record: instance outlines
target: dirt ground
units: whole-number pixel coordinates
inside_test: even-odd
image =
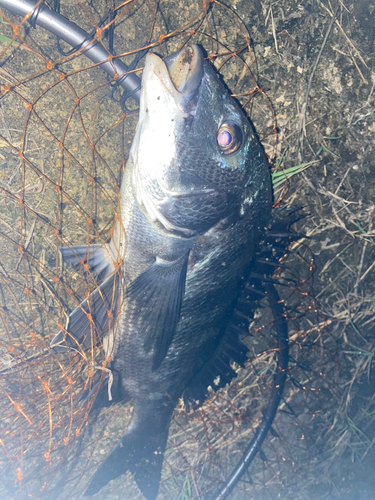
[[[375,2],[369,1],[346,2],[231,0],[223,3],[163,0],[126,2],[115,28],[115,50],[128,64],[135,56],[125,54],[165,35],[163,43],[153,49],[166,56],[188,40],[201,44],[252,120],[274,170],[304,165],[306,169],[289,179],[282,191],[275,190],[275,199],[303,207],[306,217],[297,224],[296,232],[306,236],[295,243],[286,271],[300,284],[283,292],[290,307],[291,369],[284,396],[273,430],[253,464],[232,495],[232,499],[277,500],[361,500],[375,498],[374,460],[375,418],[373,363],[375,348],[373,317],[375,305],[374,266],[375,117]],[[23,45],[10,45],[10,40],[21,42],[8,20],[19,26],[20,19],[3,11],[1,31],[0,172],[1,323],[0,338],[1,425],[0,429],[2,498],[82,498],[86,483],[126,427],[132,409],[117,405],[102,412],[93,425],[87,425],[86,409],[75,406],[89,377],[90,360],[65,359],[50,355],[49,343],[88,284],[85,280],[59,268],[57,246],[105,241],[117,209],[117,187],[132,139],[137,118],[136,112],[124,118],[120,105],[110,100],[111,89],[101,69],[92,67],[83,56],[66,58],[57,52],[55,39],[44,31],[20,28]],[[260,308],[252,325],[253,336],[248,339],[250,361],[230,386],[219,392],[194,413],[178,407],[172,423],[158,499],[208,499],[231,470],[252,435],[268,399],[274,356],[271,349],[272,327],[265,308]],[[101,1],[83,2],[61,0],[61,12],[89,32],[111,5]],[[142,498],[129,475],[113,482],[94,498]],[[60,61],[48,68],[47,61]]]

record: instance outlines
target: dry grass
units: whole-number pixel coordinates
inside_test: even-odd
[[[350,6],[309,1],[297,7],[293,2],[228,2],[229,8],[215,0],[206,11],[200,2],[134,1],[124,3],[117,18],[115,49],[128,62],[134,57],[127,54],[149,43],[164,55],[187,42],[201,43],[253,120],[276,172],[281,166],[290,171],[297,165],[312,165],[276,194],[291,202],[304,206],[309,215],[297,228],[307,236],[297,243],[281,280],[295,283],[291,288],[278,286],[288,307],[292,351],[290,378],[276,423],[262,453],[232,496],[237,499],[352,499],[352,492],[370,499],[374,487],[370,475],[374,436],[373,331],[374,305],[374,145],[375,86],[373,9],[371,1]],[[126,160],[136,121],[136,114],[123,115],[121,108],[109,99],[111,89],[103,74],[80,56],[63,56],[57,52],[53,37],[40,30],[12,30],[21,20],[4,15],[1,25],[0,192],[0,354],[1,418],[0,433],[3,497],[25,498],[27,494],[56,499],[59,481],[70,478],[59,498],[79,498],[89,477],[123,431],[130,413],[117,405],[104,411],[85,431],[89,406],[78,403],[85,383],[90,385],[97,360],[105,360],[100,349],[85,357],[60,358],[50,353],[48,344],[88,285],[84,278],[59,269],[57,246],[99,242],[108,237],[110,224],[117,211],[117,185]],[[231,470],[260,420],[269,392],[275,362],[271,317],[263,302],[252,324],[253,337],[248,338],[250,361],[230,386],[212,396],[197,412],[177,407],[171,429],[159,498],[204,499]],[[62,12],[89,31],[109,6],[97,1],[94,6],[73,1],[62,3]],[[97,498],[119,498],[124,487],[123,477]],[[141,498],[130,477],[124,479],[130,498]],[[44,461],[35,481],[35,464]],[[312,286],[310,263],[315,262]],[[59,63],[47,70],[48,61]]]

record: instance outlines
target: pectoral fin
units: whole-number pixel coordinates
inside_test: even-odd
[[[126,298],[134,303],[135,313],[140,320],[139,332],[144,338],[144,347],[147,352],[153,351],[153,372],[159,367],[165,356],[171,343],[180,316],[182,301],[184,295],[188,258],[188,253],[174,262],[164,262],[158,260],[135,280],[131,283],[126,292]]]

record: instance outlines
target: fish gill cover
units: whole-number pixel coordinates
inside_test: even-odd
[[[129,97],[122,105],[116,77],[108,80],[103,71],[84,57],[82,47],[70,53],[71,48],[47,32],[3,9],[1,26],[0,259],[0,492],[2,498],[82,498],[89,481],[128,426],[133,411],[132,404],[117,403],[99,412],[92,410],[98,372],[104,381],[109,361],[94,324],[91,329],[92,345],[87,349],[71,349],[61,356],[49,347],[57,332],[67,329],[69,315],[99,284],[83,261],[80,269],[64,264],[59,247],[103,245],[112,235],[113,222],[119,217],[119,192],[138,118],[137,107]],[[109,60],[120,57],[140,76],[144,61],[136,56],[146,47],[166,57],[187,44],[200,44],[254,123],[271,162],[281,158],[288,139],[284,130],[278,130],[267,88],[282,76],[277,76],[260,86],[262,67],[258,68],[259,52],[250,41],[249,31],[256,39],[255,22],[261,19],[277,53],[295,42],[287,29],[276,35],[273,9],[256,2],[251,7],[241,2],[154,2],[134,0],[122,3],[73,1],[60,3],[60,13],[80,26],[108,51]],[[333,318],[329,307],[327,317],[317,314],[310,288],[312,253],[301,243],[294,243],[292,253],[275,266],[273,279],[283,299],[289,327],[291,354],[290,378],[272,434],[262,448],[262,454],[233,492],[233,498],[305,498],[317,480],[313,472],[311,481],[303,484],[303,478],[323,449],[319,432],[335,425],[335,413],[326,401],[341,401],[339,384],[326,384],[323,379],[337,368],[334,347],[322,334]],[[249,353],[243,369],[231,363],[238,377],[219,391],[210,390],[208,399],[197,409],[181,400],[172,417],[158,497],[167,499],[210,498],[226,480],[261,421],[268,402],[277,360],[277,346],[274,320],[267,300],[262,297],[262,276],[252,276],[259,288],[250,291],[260,299],[251,303],[245,323],[249,334],[243,336]],[[131,476],[122,476],[97,494],[99,498],[139,498],[143,498]],[[278,119],[286,128],[288,103],[279,95],[285,106]],[[109,51],[109,26],[115,26],[113,56]],[[343,425],[336,431],[346,436],[351,433]],[[261,34],[258,42],[266,43],[268,34]],[[293,24],[291,16],[287,28],[292,32]],[[106,16],[113,7],[116,17]],[[327,15],[327,34],[332,21]]]

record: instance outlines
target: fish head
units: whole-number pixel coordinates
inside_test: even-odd
[[[139,122],[130,155],[134,164],[133,181],[138,202],[150,218],[169,232],[190,237],[205,232],[223,219],[245,216],[259,194],[263,190],[263,198],[270,207],[271,189],[267,161],[250,123],[237,103],[230,95],[220,77],[211,64],[204,60],[201,49],[195,45],[187,47],[163,60],[155,54],[148,54],[143,72]]]

